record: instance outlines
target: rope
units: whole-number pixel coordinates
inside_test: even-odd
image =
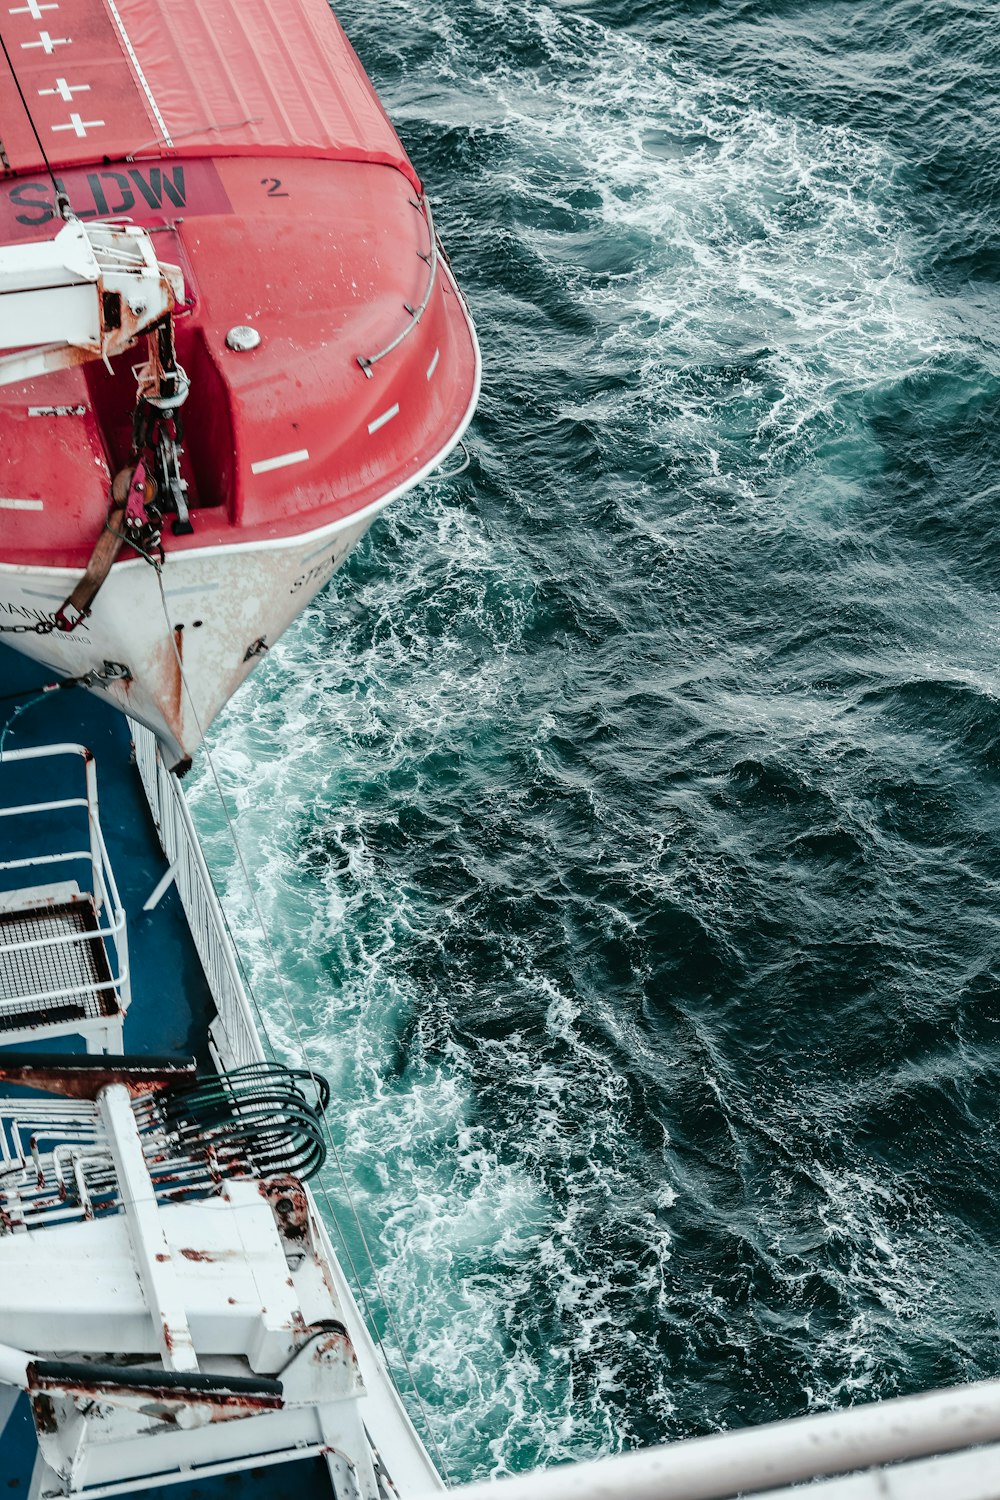
[[[3,759],[4,746],[11,728],[18,717],[29,708],[43,699],[49,689],[44,689],[37,692],[26,702],[17,707],[7,718],[0,733],[0,763]]]
[[[270,960],[287,1015],[291,1021],[300,1055],[308,1067],[309,1062],[300,1027],[256,895],[236,834],[210,749],[204,738],[204,733],[171,624],[161,570],[157,569],[157,577],[165,623],[185,692],[203,744],[206,758],[224,816],[230,838]],[[378,1271],[353,1198],[345,1169],[328,1120],[324,1115],[323,1126],[354,1223],[366,1256],[374,1284],[386,1315],[386,1319],[408,1377],[436,1463],[447,1485],[452,1483],[441,1450],[435,1438],[426,1408],[389,1303],[382,1286]],[[326,1186],[321,1181],[320,1186],[330,1219],[337,1228],[373,1334],[386,1362],[387,1373],[393,1378],[387,1355],[361,1278],[342,1232]],[[267,1038],[266,1023],[260,1019]],[[254,1002],[259,1018],[261,1012]]]
[[[46,684],[41,688],[27,689],[0,695],[0,702],[12,701],[17,699],[43,695],[58,688],[78,685],[76,679],[70,679],[63,682],[57,682]]]
[[[75,677],[61,679],[45,684],[40,688],[32,688],[4,694],[0,694],[0,702],[45,695],[53,691],[67,689],[84,684],[89,686],[92,682],[101,680],[98,674],[88,672]],[[15,714],[9,722],[12,722]]]

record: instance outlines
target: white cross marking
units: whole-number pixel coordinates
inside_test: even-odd
[[[64,78],[57,78],[55,88],[38,90],[40,96],[58,95],[67,102],[72,102],[72,97],[75,92],[90,90],[91,85],[78,85],[70,86]]]
[[[9,9],[10,15],[28,14],[37,21],[42,20],[42,11],[59,8],[58,3],[39,4],[39,0],[28,0],[28,4],[22,7]]]
[[[40,41],[21,44],[22,49],[29,49],[41,46],[47,54],[51,54],[56,46],[70,44],[71,38],[52,38],[47,31],[40,31]]]
[[[105,126],[104,120],[84,122],[78,113],[73,112],[70,116],[70,123],[51,126],[52,131],[74,130],[78,137],[84,137],[88,129]]]

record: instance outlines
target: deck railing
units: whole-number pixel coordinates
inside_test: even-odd
[[[4,767],[71,756],[83,761],[83,794],[0,807],[0,819],[32,819],[37,824],[48,814],[59,814],[58,838],[65,838],[73,823],[66,815],[76,808],[86,815],[87,847],[63,849],[0,861],[0,956],[12,990],[0,1002],[17,1011],[53,1010],[90,1001],[110,1002],[123,1015],[131,999],[125,912],[120,899],[100,824],[95,763],[89,751],[79,744],[63,743],[4,752]],[[24,871],[44,875],[46,884],[17,889],[10,877]],[[93,960],[95,945],[104,956],[100,963]],[[17,937],[21,930],[37,935]],[[74,910],[79,911],[79,921],[72,920]]]
[[[179,783],[163,765],[153,733],[134,721],[130,721],[138,767],[163,851],[167,857],[201,962],[218,1011],[211,1029],[213,1044],[224,1067],[232,1068],[264,1058],[224,916]]]
[[[904,1500],[994,1500],[1000,1493],[1000,1380],[990,1380],[725,1432],[591,1461],[567,1464],[452,1489],[449,1500],[725,1500],[754,1496],[758,1500]]]

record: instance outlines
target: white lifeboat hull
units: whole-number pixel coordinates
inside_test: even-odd
[[[0,629],[23,651],[67,678],[97,674],[92,687],[157,734],[168,766],[183,772],[216,714],[308,602],[327,583],[371,525],[382,504],[312,534],[267,545],[204,549],[171,555],[161,574],[140,558],[116,564],[95,602],[92,614],[71,633],[45,629],[77,579],[69,570],[0,566]]]

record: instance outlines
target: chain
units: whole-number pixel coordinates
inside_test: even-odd
[[[0,633],[35,633],[41,635],[47,635],[55,630],[55,622],[51,620],[39,620],[33,624],[9,625],[0,624]]]

